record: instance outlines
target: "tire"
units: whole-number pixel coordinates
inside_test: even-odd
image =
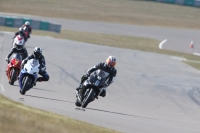
[[[17,77],[16,73],[17,75],[17,71],[14,69],[12,69],[12,72],[10,80],[10,84],[13,85]]]
[[[81,107],[81,105],[78,101],[78,99],[76,99],[75,105],[79,107]]]
[[[85,96],[82,102],[82,108],[86,108],[87,105],[92,101],[93,101],[95,95],[95,91],[92,89],[89,90],[91,91],[87,94],[86,98]]]
[[[25,79],[23,83],[22,90],[21,88],[21,93],[23,96],[26,92],[28,87],[29,87],[30,82],[31,78],[30,80],[29,76],[26,76],[24,77]]]

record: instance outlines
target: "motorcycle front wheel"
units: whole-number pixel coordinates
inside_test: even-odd
[[[77,98],[75,104],[75,105],[79,107],[81,106],[81,105],[78,100]]]
[[[23,85],[21,90],[21,94],[24,95],[26,92],[31,82],[31,80],[29,76],[25,76],[22,82]]]
[[[17,71],[13,68],[11,71],[10,84],[13,85],[17,77]]]
[[[87,105],[88,105],[90,102],[93,101],[95,95],[95,91],[93,89],[90,89],[89,93],[88,94],[86,94],[86,96],[84,98],[82,102],[82,108],[86,108]],[[87,93],[87,92],[86,93]]]

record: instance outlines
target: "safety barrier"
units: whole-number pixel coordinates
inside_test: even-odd
[[[200,7],[200,0],[154,0],[152,1],[163,2],[173,4],[183,5],[188,6]]]
[[[0,16],[0,26],[4,26],[9,27],[18,28],[22,26],[26,21],[29,21],[32,28],[32,29],[41,30],[50,31],[60,33],[61,29],[61,25],[60,24],[52,23],[51,23],[47,21],[36,20],[27,18],[14,17],[6,16]]]

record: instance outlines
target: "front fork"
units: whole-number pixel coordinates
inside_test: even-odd
[[[22,89],[22,80],[24,77],[24,73],[20,73],[18,82],[19,82],[20,89]]]

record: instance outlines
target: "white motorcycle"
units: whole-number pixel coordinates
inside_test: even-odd
[[[23,45],[25,45],[25,41],[23,36],[21,35],[17,35],[13,40],[12,44],[12,48],[14,48],[16,44],[19,45],[25,46]]]
[[[24,66],[20,73],[19,80],[20,92],[23,96],[26,92],[27,91],[33,87],[36,82],[36,81],[38,77],[39,69],[40,65],[38,60],[34,59],[29,59],[31,60],[28,60],[26,64]]]

